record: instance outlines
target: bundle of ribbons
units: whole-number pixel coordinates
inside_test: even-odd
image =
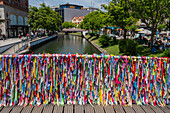
[[[91,55],[69,54],[29,54],[27,55],[0,55],[0,106],[7,106],[20,105],[24,106],[29,105],[33,106],[34,105],[38,106],[41,104],[47,105],[47,104],[51,103],[59,105],[70,104],[79,105],[92,104],[90,105],[96,104],[105,106],[106,105],[113,105],[118,104],[128,106],[132,106],[132,104],[142,105],[146,105],[150,104],[156,106],[164,106],[170,103],[169,92],[170,94],[170,58],[141,57],[125,56],[103,55]]]

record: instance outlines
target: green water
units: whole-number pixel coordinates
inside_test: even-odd
[[[78,36],[66,35],[59,35],[59,37],[46,43],[42,44],[35,48],[31,50],[30,49],[30,53],[38,54],[41,53],[42,55],[42,53],[59,54],[68,54],[66,53],[75,54],[77,53],[82,54],[100,54],[100,52],[93,46],[84,38]]]

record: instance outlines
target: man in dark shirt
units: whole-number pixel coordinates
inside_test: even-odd
[[[6,40],[6,37],[3,33],[2,37],[3,35],[3,41]]]

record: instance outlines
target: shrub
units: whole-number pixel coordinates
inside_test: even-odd
[[[164,57],[170,57],[170,49],[166,49],[163,54]]]
[[[90,37],[93,37],[94,35],[95,34],[91,32],[89,33]]]
[[[122,40],[120,40],[119,43],[119,49],[120,53],[123,53],[125,49],[126,45],[126,40],[124,39]]]
[[[113,39],[110,39],[109,42],[109,46],[113,46],[115,43]]]
[[[99,39],[99,43],[101,43],[103,47],[105,47],[109,45],[109,43],[110,37],[106,35],[102,35]]]
[[[137,44],[134,40],[128,39],[127,40],[123,39],[124,40],[120,40],[119,43],[119,50],[120,52],[125,54],[128,55],[136,55],[137,53]]]
[[[127,55],[136,55],[137,53],[137,44],[134,40],[128,39],[126,42],[126,47],[124,49],[124,53]]]

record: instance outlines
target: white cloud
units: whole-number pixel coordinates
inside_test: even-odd
[[[108,4],[110,0],[29,0],[29,4],[33,6],[39,6],[39,4],[41,4],[43,2],[47,3],[45,4],[51,6],[56,6],[60,4],[70,3],[71,4],[76,4],[81,5],[85,7],[89,7],[93,6],[94,7],[101,8],[101,4]]]

